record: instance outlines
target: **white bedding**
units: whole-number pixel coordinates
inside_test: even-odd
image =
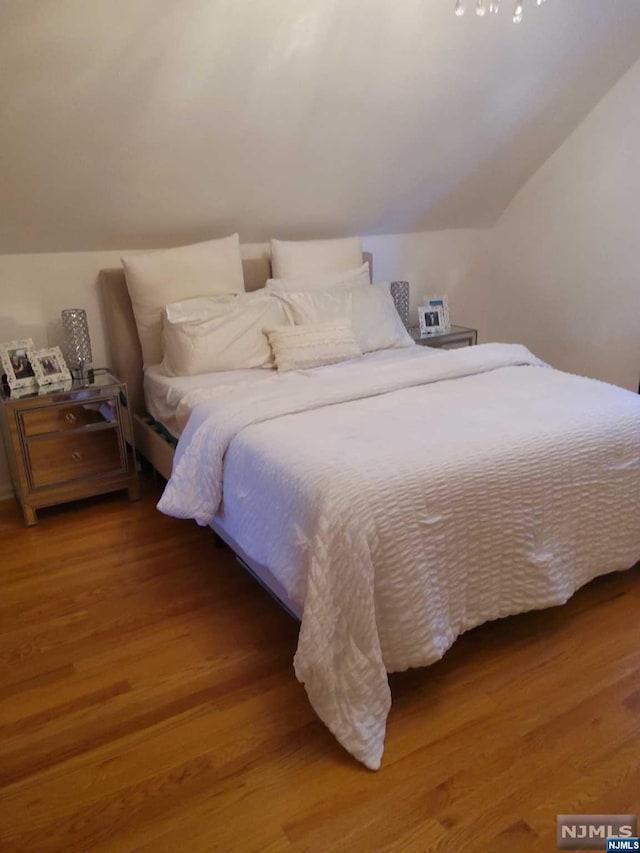
[[[147,411],[176,438],[180,436],[191,411],[190,401],[195,395],[203,392],[223,394],[234,390],[247,384],[264,381],[273,377],[274,371],[257,368],[240,370],[224,371],[188,376],[171,377],[164,374],[160,364],[147,367],[144,376],[144,390]]]
[[[234,392],[241,387],[250,384],[268,381],[279,381],[278,371],[256,368],[214,372],[196,375],[172,377],[165,374],[161,365],[157,364],[144,369],[144,391],[147,411],[175,437],[179,438],[190,415],[192,410],[199,402]],[[378,364],[395,359],[398,354],[397,350],[384,350],[367,354],[362,360],[369,364]],[[417,357],[433,354],[432,350],[415,345],[414,353]],[[309,375],[307,371],[302,373],[298,371],[297,375]],[[324,370],[332,370],[337,368],[331,366]],[[338,371],[343,365],[338,365]]]
[[[493,344],[447,352],[410,349],[381,362],[363,360],[251,386],[196,406],[177,450],[173,475],[158,506],[165,513],[209,523],[216,514],[251,558],[267,566],[304,610],[294,667],[319,715],[346,749],[372,769],[380,766],[390,700],[387,673],[437,661],[462,632],[484,621],[565,602],[580,586],[599,574],[629,568],[640,556],[640,397],[618,388],[549,369],[522,347]]]

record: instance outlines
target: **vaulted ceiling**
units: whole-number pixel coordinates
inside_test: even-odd
[[[269,238],[386,233],[491,225],[520,187],[640,54],[640,3],[636,0],[551,0],[539,8],[526,0],[523,23],[513,25],[507,0],[498,16],[455,18],[452,0],[0,0],[0,253],[166,246],[239,230],[244,242]]]

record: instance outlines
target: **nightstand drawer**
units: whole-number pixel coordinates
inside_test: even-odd
[[[86,433],[58,434],[47,437],[28,441],[26,447],[28,461],[29,477],[34,488],[49,486],[96,475],[118,474],[126,471],[127,461],[123,453],[118,430],[116,426]]]
[[[115,407],[112,400],[107,398],[103,400],[85,404],[59,405],[32,409],[21,413],[21,418],[24,434],[28,437],[76,429],[108,421],[114,421],[116,417]]]

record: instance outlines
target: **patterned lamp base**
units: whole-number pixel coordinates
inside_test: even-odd
[[[409,327],[410,290],[409,282],[405,281],[393,281],[390,285],[390,291],[399,315],[403,323],[408,330]]]
[[[63,309],[61,314],[65,340],[64,353],[69,367],[74,375],[82,377],[87,369],[91,367],[92,355],[90,339],[86,313],[84,309]]]

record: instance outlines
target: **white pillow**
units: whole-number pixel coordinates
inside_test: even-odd
[[[352,322],[357,339],[363,352],[368,352],[385,349],[415,346],[415,342],[406,329],[399,315],[390,292],[390,283],[379,283],[371,285],[354,287],[351,291],[353,300],[352,307]]]
[[[363,352],[415,345],[414,341],[406,330],[397,312],[388,283],[336,287],[302,292],[274,292],[287,308],[295,324],[317,323],[343,319],[350,320],[357,340]]]
[[[274,278],[285,278],[309,274],[328,273],[352,269],[362,264],[362,247],[360,237],[341,239],[304,241],[291,241],[271,240],[271,264]]]
[[[368,285],[370,281],[369,264],[365,262],[352,269],[333,273],[313,273],[289,278],[269,279],[264,287],[267,291],[290,292],[313,291],[340,286]]]
[[[242,294],[226,294],[214,296],[198,297],[183,300],[166,305],[163,311],[163,325],[166,318],[170,323],[178,323],[204,319],[212,314],[217,312],[220,305],[237,305],[241,299],[247,300],[255,295],[244,293]]]
[[[165,305],[177,300],[217,293],[244,292],[244,283],[238,233],[229,237],[177,248],[124,256],[122,260],[139,336],[145,366],[161,362],[162,357],[161,342],[162,312]]]
[[[297,369],[306,369],[339,362],[363,356],[355,338],[351,324],[346,319],[324,323],[290,326],[268,329],[266,333],[273,351],[278,371],[285,371]]]
[[[196,375],[209,372],[251,368],[273,368],[273,355],[263,328],[290,322],[283,304],[275,298],[263,292],[238,295],[229,301],[194,299],[195,306],[189,306],[189,301],[167,306],[164,313],[162,339],[164,356],[162,366],[164,373],[170,376]]]
[[[313,324],[338,320],[347,320],[352,323],[353,288],[343,286],[324,289],[295,292],[285,292],[273,291],[274,298],[278,298],[283,304],[296,325]]]

